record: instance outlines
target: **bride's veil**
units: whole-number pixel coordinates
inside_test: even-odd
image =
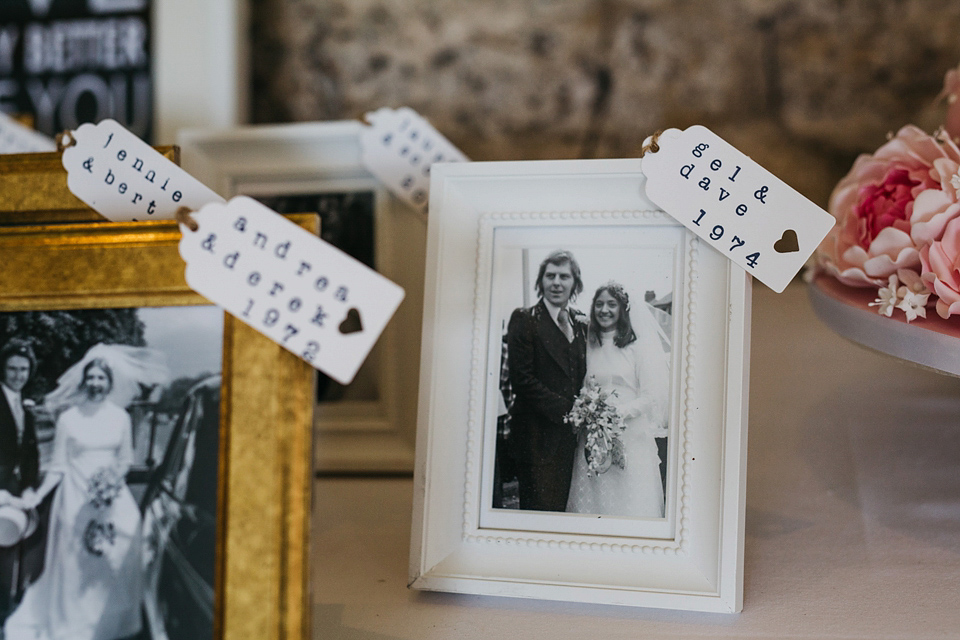
[[[112,345],[100,343],[89,349],[82,359],[67,369],[57,380],[57,387],[45,396],[44,406],[55,415],[78,403],[84,397],[81,388],[84,367],[94,359],[100,359],[106,362],[111,369],[113,378],[111,390],[106,398],[124,409],[142,394],[142,385],[150,386],[167,383],[170,376],[164,353],[153,349],[123,345]]]
[[[648,303],[644,302],[631,309],[631,320],[637,339],[637,344],[644,373],[642,393],[647,397],[650,407],[648,416],[661,437],[666,435],[667,412],[669,403],[670,367],[670,352],[672,347],[669,338],[662,328],[656,317],[657,310]]]

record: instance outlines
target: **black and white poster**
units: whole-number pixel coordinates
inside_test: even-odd
[[[31,116],[36,129],[49,135],[90,122],[111,118],[121,123],[139,137],[150,140],[153,128],[150,47],[150,0],[3,0],[0,4],[0,111],[10,114]]]

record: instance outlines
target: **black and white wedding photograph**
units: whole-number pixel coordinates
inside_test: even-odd
[[[650,237],[622,228],[611,230],[593,227],[581,230],[497,228],[494,237],[490,341],[499,336],[501,351],[497,367],[499,383],[496,393],[496,439],[489,504],[495,512],[578,514],[605,518],[664,519],[669,470],[668,460],[674,287],[677,247]],[[484,427],[493,430],[492,419]]]
[[[4,640],[120,640],[212,639],[217,500],[223,312],[212,306],[176,307],[14,312],[0,314],[0,636]]]

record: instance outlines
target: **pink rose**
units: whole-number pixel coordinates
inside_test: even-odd
[[[840,181],[830,198],[829,211],[839,221],[818,250],[818,262],[840,281],[851,286],[882,286],[890,276],[901,269],[915,270],[920,266],[919,248],[938,238],[948,222],[960,214],[956,190],[950,183],[960,166],[960,151],[954,143],[931,136],[914,126],[906,126],[872,155],[861,155],[845,178]]]
[[[922,279],[927,286],[938,298],[936,306],[937,313],[943,318],[947,318],[951,315],[960,313],[960,218],[954,218],[946,226],[941,239],[923,247],[920,252],[922,267]]]

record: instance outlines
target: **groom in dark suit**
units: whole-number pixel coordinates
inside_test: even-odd
[[[33,415],[25,406],[22,391],[36,367],[36,359],[32,349],[26,341],[13,339],[0,350],[0,505],[11,504],[18,505],[20,496],[26,491],[31,491],[37,486],[39,478],[39,456]],[[0,548],[0,619],[5,619],[12,609],[25,581],[37,567],[25,566],[36,562],[27,562],[37,553],[30,553],[36,534],[29,541],[7,548]]]
[[[536,285],[540,300],[532,307],[515,309],[507,329],[509,376],[515,398],[511,411],[511,426],[516,432],[520,445],[518,478],[521,510],[565,511],[570,486],[577,441],[571,426],[563,422],[581,388],[586,370],[586,325],[584,316],[568,305],[583,289],[579,266],[570,251],[558,250],[550,254],[540,265]]]

